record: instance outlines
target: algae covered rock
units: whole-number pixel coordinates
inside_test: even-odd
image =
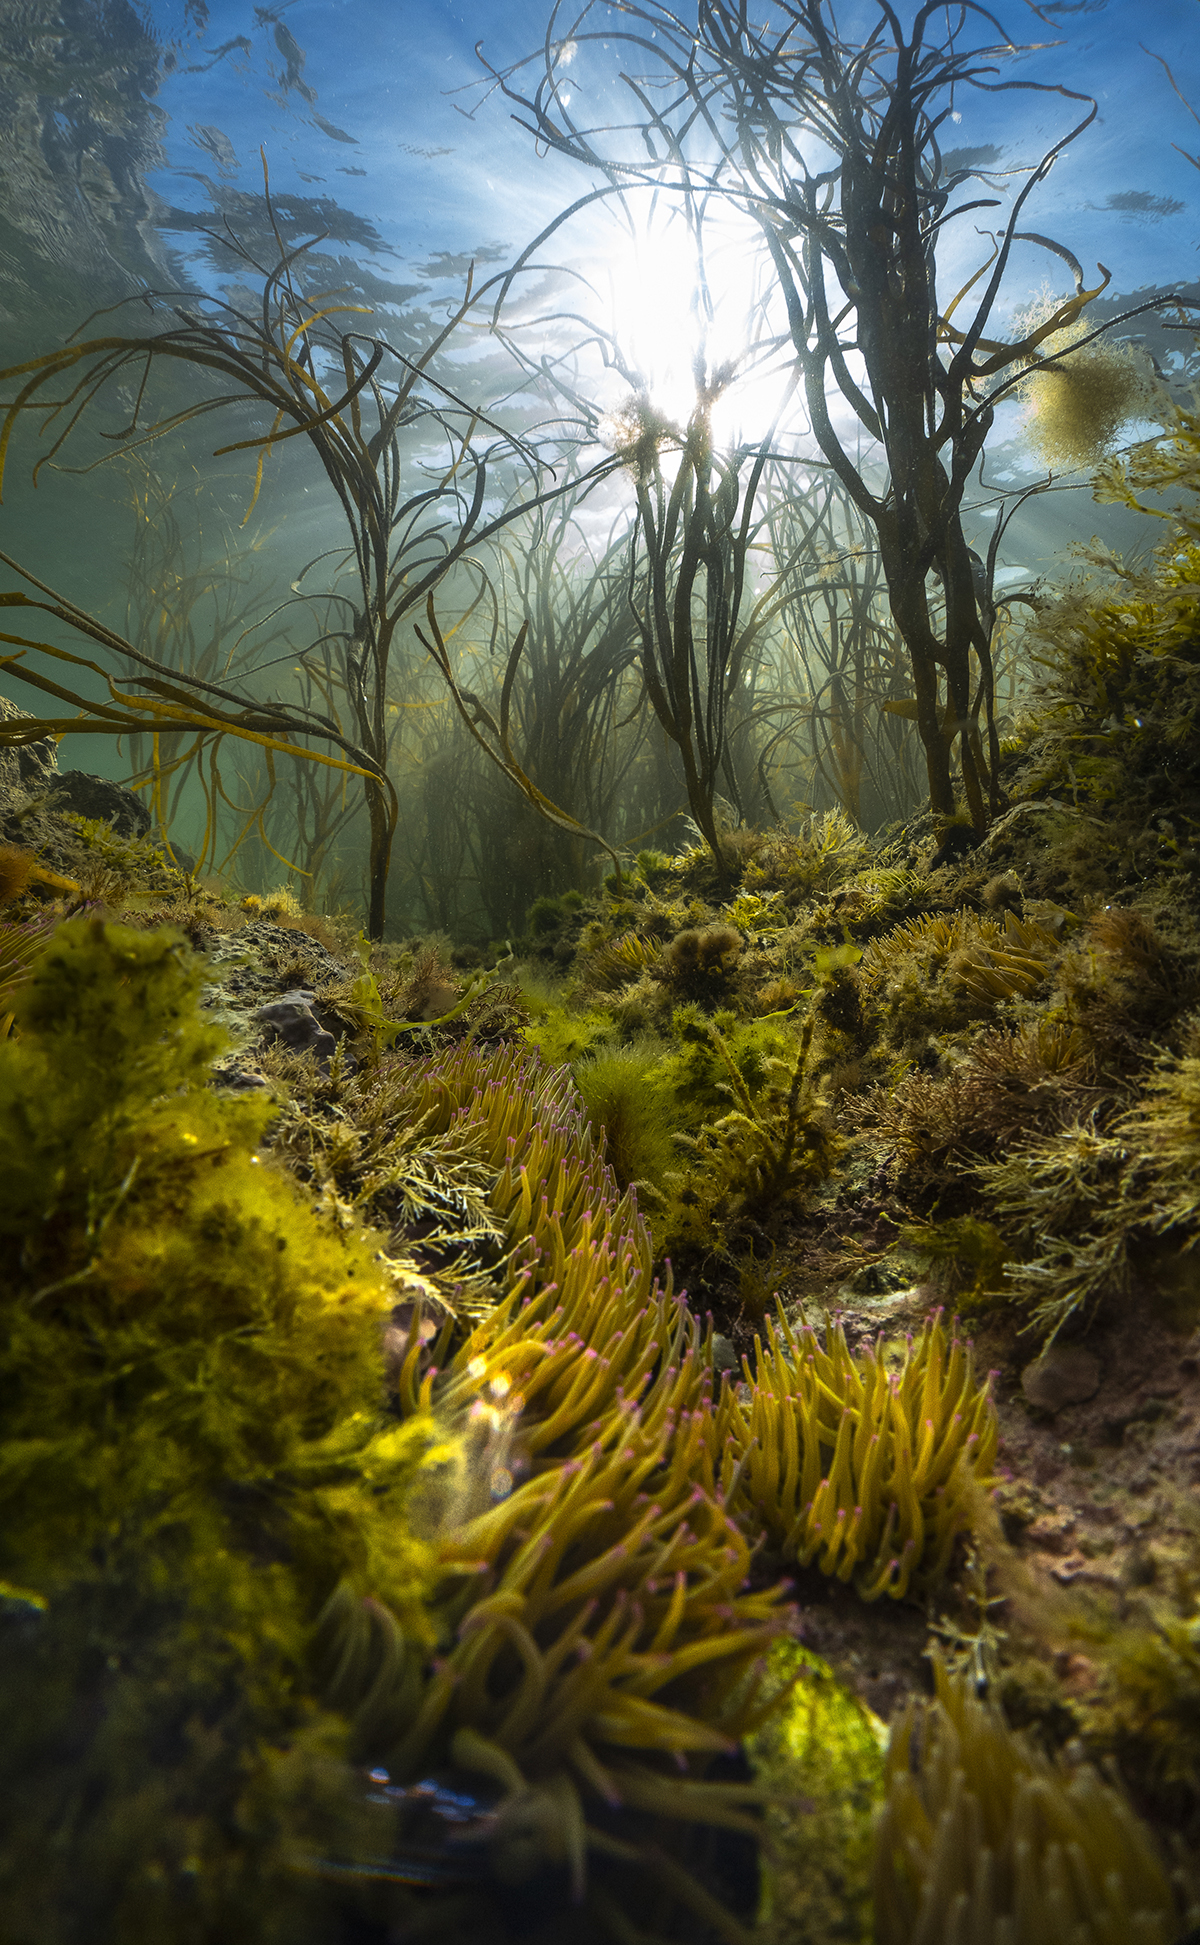
[[[780,1643],[772,1657],[772,1675],[791,1687],[777,1714],[750,1742],[755,1774],[769,1792],[767,1851],[760,1922],[763,1945],[835,1945],[835,1941],[869,1938],[871,1929],[872,1820],[882,1792],[886,1730],[861,1702],[837,1682],[824,1662],[794,1641]]]
[[[1021,1374],[1022,1392],[1031,1403],[1053,1413],[1072,1403],[1084,1401],[1094,1396],[1100,1385],[1101,1369],[1098,1359],[1079,1345],[1053,1344],[1036,1359],[1026,1365]]]
[[[400,1425],[383,1412],[380,1334],[389,1301],[367,1247],[318,1220],[257,1148],[271,1107],[219,1098],[200,1084],[223,1039],[196,1011],[202,970],[178,937],[79,919],[60,928],[11,1000],[18,1032],[0,1043],[0,1574],[3,1578],[0,1785],[0,1932],[15,1945],[99,1940],[320,1937],[322,1904],[291,1871],[297,1852],[336,1843],[349,1856],[372,1844],[371,1817],[344,1757],[345,1727],[316,1706],[309,1664],[314,1617],[338,1584],[382,1594],[407,1628],[422,1633],[433,1554],[408,1528],[405,1496],[433,1444],[427,1418]]]
[[[676,1833],[682,1824],[755,1836],[755,1791],[719,1772],[756,1710],[757,1664],[786,1617],[779,1588],[750,1588],[751,1547],[709,1478],[711,1345],[680,1300],[652,1283],[645,1227],[602,1164],[564,1079],[508,1048],[394,1061],[395,1109],[429,1140],[454,1127],[494,1169],[493,1204],[512,1241],[493,1301],[475,1321],[446,1315],[429,1369],[419,1307],[387,1389],[385,1326],[403,1338],[367,1239],[316,1216],[262,1142],[274,1104],[223,1097],[203,1084],[223,1036],[196,1011],[203,971],[178,938],[85,919],[61,926],[11,1000],[18,1034],[0,1043],[0,1194],[3,1444],[0,1454],[0,1714],[0,1935],[18,1945],[352,1938],[357,1916],[402,1929],[418,1914],[444,1940],[505,1928],[506,1881],[595,1928],[623,1870],[664,1938],[733,1935]],[[480,1844],[413,1856],[410,1813],[432,1773],[479,1809]]]

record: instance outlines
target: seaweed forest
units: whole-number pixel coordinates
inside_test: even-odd
[[[833,13],[824,0],[668,8],[632,0],[534,24],[530,53],[480,66],[469,113],[504,112],[568,193],[521,245],[452,266],[437,303],[344,254],[336,207],[273,182],[271,154],[160,282],[130,277],[0,369],[0,1941],[22,1945],[1195,1945],[1200,1909],[1200,292],[1187,278],[1118,296],[1037,210],[1055,164],[1091,140],[1099,106],[975,6]],[[693,295],[683,390],[667,400],[571,253],[592,220],[685,242]],[[975,105],[1035,97],[1039,149],[1019,171],[950,141]],[[1102,531],[1039,574],[1012,567],[1068,497]],[[262,11],[293,91],[317,99],[283,14]],[[721,277],[743,300],[737,350],[723,337]],[[110,558],[89,596],[89,523]]]

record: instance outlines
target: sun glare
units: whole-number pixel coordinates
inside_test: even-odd
[[[695,396],[695,370],[697,359],[703,356],[710,333],[698,255],[693,238],[682,224],[668,224],[625,240],[610,267],[614,334],[621,356],[655,407],[668,417],[681,423],[688,418]]]
[[[695,407],[698,379],[710,386],[722,372],[727,375],[713,413],[713,434],[722,445],[761,437],[775,418],[783,390],[782,359],[769,357],[761,305],[757,302],[761,239],[750,220],[725,212],[706,221],[703,252],[690,228],[681,220],[648,223],[634,234],[627,232],[608,251],[607,269],[611,300],[613,335],[623,363],[639,391],[667,420],[683,426]]]

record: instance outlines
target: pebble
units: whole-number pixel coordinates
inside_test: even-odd
[[[733,1371],[739,1369],[739,1359],[732,1343],[728,1338],[720,1334],[714,1334],[712,1346],[713,1365],[716,1372]]]
[[[1101,1375],[1099,1362],[1094,1355],[1078,1346],[1053,1346],[1025,1367],[1021,1375],[1021,1389],[1029,1402],[1052,1413],[1067,1405],[1084,1401],[1093,1397],[1099,1388]]]

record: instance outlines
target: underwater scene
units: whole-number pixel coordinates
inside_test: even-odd
[[[1200,1922],[1200,25],[1193,0],[1015,0],[1005,10],[893,0],[488,0],[3,0],[0,50],[0,1945],[1198,1945]]]

